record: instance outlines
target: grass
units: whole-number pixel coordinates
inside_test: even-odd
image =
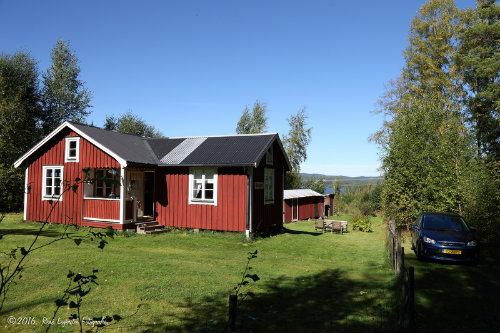
[[[251,262],[252,272],[259,275],[260,281],[250,283],[247,289],[256,294],[239,304],[237,330],[242,331],[344,331],[348,332],[369,331],[395,331],[397,312],[394,307],[397,293],[396,280],[389,266],[384,244],[385,228],[380,218],[374,218],[374,231],[370,233],[351,231],[344,235],[314,232],[313,222],[286,223],[284,233],[274,236],[246,242],[242,234],[204,231],[196,234],[182,229],[156,235],[119,234],[101,252],[96,242],[84,241],[78,247],[71,239],[57,242],[30,255],[21,279],[11,289],[0,317],[0,332],[43,331],[47,327],[41,324],[43,317],[50,318],[55,308],[55,301],[66,287],[68,271],[89,273],[98,268],[99,283],[85,299],[82,308],[83,316],[90,318],[107,314],[118,314],[124,317],[134,312],[138,304],[142,304],[138,313],[118,323],[119,332],[126,331],[223,331],[227,317],[228,296],[240,280],[249,252],[258,249],[258,257]],[[429,273],[436,277],[437,285],[421,284],[428,279],[425,263],[415,262],[417,292],[419,327],[423,329],[439,319],[439,314],[432,317],[434,296],[441,294],[439,273],[451,271],[465,282],[476,269],[485,274],[484,279],[492,282],[493,293],[487,293],[484,289],[471,289],[469,293],[480,292],[489,297],[486,304],[494,305],[493,297],[498,294],[498,286],[483,266],[438,266]],[[18,246],[27,246],[40,224],[31,222],[21,223],[22,215],[8,215],[0,225],[0,250],[5,251]],[[51,240],[62,232],[62,226],[50,225],[39,240],[41,244]],[[33,317],[37,323],[33,326],[6,324],[9,316],[16,318]],[[71,331],[77,327],[52,325],[51,331]],[[65,308],[57,315],[63,320],[73,312]],[[412,264],[412,254],[407,251],[407,263]],[[351,220],[349,215],[335,218]],[[422,318],[429,313],[432,321]],[[485,317],[496,315],[490,310]],[[498,325],[498,317],[491,319]]]

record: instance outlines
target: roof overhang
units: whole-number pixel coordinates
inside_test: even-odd
[[[275,138],[271,141],[261,153],[257,161],[254,165],[254,167],[257,167],[260,163],[262,159],[265,155],[268,150],[272,145],[275,141],[277,141],[283,156],[284,156],[287,168],[289,168],[288,169],[284,171],[288,171],[292,170],[290,162],[288,157],[285,151],[281,141],[279,137],[278,133],[273,133],[275,134]]]
[[[127,161],[112,151],[108,148],[101,144],[69,122],[66,121],[59,126],[43,139],[39,142],[20,158],[14,162],[14,167],[17,168],[23,164],[26,160],[28,158],[37,151],[45,144],[58,134],[65,128],[69,128],[76,133],[112,157],[119,162],[122,167],[127,167]]]

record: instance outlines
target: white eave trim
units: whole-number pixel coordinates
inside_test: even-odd
[[[82,137],[115,159],[123,167],[127,167],[127,161],[126,161],[108,148],[104,146],[80,130],[72,124],[68,122],[64,122],[32,148],[20,158],[14,162],[14,167],[17,168],[31,155],[61,131],[63,128],[68,127]]]

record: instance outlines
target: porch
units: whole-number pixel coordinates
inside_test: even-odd
[[[154,219],[154,171],[150,169],[128,168],[113,169],[109,168],[104,169],[94,168],[89,171],[92,181],[84,184],[84,190],[82,224],[90,226],[101,227],[111,226],[115,229],[136,229],[136,224],[144,222],[146,220]]]

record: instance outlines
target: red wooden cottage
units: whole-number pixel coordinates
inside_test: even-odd
[[[284,173],[291,168],[278,134],[267,134],[169,138],[144,138],[139,136],[114,132],[80,124],[65,122],[14,163],[14,167],[24,167],[26,187],[24,214],[25,220],[44,221],[48,215],[54,200],[58,200],[49,222],[99,227],[111,226],[115,229],[133,229],[135,223],[145,217],[150,217],[165,226],[246,232],[261,230],[274,224],[282,223]],[[76,191],[63,191],[63,182],[74,182],[75,178],[84,178],[83,169],[87,169],[94,182],[82,184]],[[116,180],[112,182],[101,180],[106,178]]]
[[[284,221],[289,222],[319,217],[323,215],[323,211],[324,199],[323,195],[316,192],[310,189],[293,189],[291,190],[284,190]]]

